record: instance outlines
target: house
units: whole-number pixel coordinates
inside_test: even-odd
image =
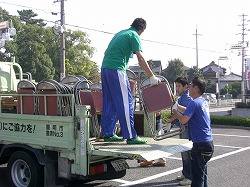
[[[220,79],[220,89],[224,88],[227,84],[231,84],[236,82],[240,82],[242,81],[242,77],[241,76],[231,72],[229,75],[222,76]]]
[[[211,80],[212,85],[213,84],[216,84],[218,81],[219,75],[220,73],[220,78],[224,76],[226,73],[226,68],[224,68],[218,65],[217,65],[213,60],[210,64],[202,68],[201,69],[202,73],[203,71],[204,78],[206,81]]]
[[[162,67],[161,62],[160,60],[149,60],[151,61],[147,61],[147,62],[149,66],[156,75],[160,75],[162,71]],[[138,77],[139,73],[143,73],[145,71],[142,68],[137,65],[138,66],[130,66],[127,68],[134,72]]]
[[[215,63],[213,60],[210,64],[202,68],[201,69],[201,70],[203,73],[205,81],[211,80],[211,83],[214,84],[218,83],[218,79],[220,79],[220,85],[218,85],[220,90],[224,88],[227,84],[231,84],[235,82],[240,82],[242,81],[242,77],[241,76],[234,73],[230,73],[229,75],[226,75],[226,68],[224,68],[216,64]]]

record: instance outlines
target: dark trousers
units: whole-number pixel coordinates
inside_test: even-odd
[[[207,181],[207,163],[211,158],[213,154],[214,150],[214,146],[212,140],[211,142],[193,143],[193,147],[192,147],[190,155],[191,161],[191,178],[192,182],[191,187],[206,187],[208,186]]]

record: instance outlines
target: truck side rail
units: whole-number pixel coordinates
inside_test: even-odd
[[[18,105],[19,110],[15,112],[21,114],[25,114],[24,112],[25,102],[23,101],[32,100],[33,100],[35,109],[33,114],[38,115],[49,115],[48,110],[49,109],[53,108],[55,109],[59,106],[53,106],[48,103],[48,98],[59,98],[57,99],[67,98],[70,102],[62,104],[59,108],[70,111],[70,112],[67,113],[67,116],[74,116],[75,100],[74,94],[39,94],[35,93],[31,94],[17,94],[3,93],[5,94],[0,94],[0,100],[5,97],[11,97],[16,98],[16,103],[18,100]],[[43,111],[42,114],[38,112],[40,110],[38,110],[41,104],[42,105],[44,106],[42,107]],[[38,98],[42,98],[43,103],[39,103],[38,100]],[[1,101],[0,108],[0,113],[2,113],[2,103]]]

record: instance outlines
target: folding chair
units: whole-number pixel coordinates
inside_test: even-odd
[[[158,76],[157,74],[157,77],[162,81],[157,85],[151,86],[149,78],[145,79],[141,84],[141,90],[140,95],[142,102],[142,103],[146,117],[150,126],[150,129],[154,139],[156,140],[160,140],[174,136],[179,134],[183,132],[184,128],[182,126],[178,129],[176,130],[172,130],[168,132],[164,132],[164,134],[160,135],[156,134],[154,128],[154,127],[148,115],[148,112],[153,112],[160,111],[164,109],[169,108],[173,105],[175,101],[174,100],[172,91],[170,86],[168,82],[163,76]]]

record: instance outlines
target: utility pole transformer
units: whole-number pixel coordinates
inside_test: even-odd
[[[61,40],[61,44],[60,49],[61,54],[60,63],[60,80],[62,80],[65,76],[65,36],[64,32],[65,16],[64,5],[64,1],[67,1],[65,0],[57,0],[53,2],[61,2],[61,16],[60,25],[58,29],[59,32],[61,37],[60,36]]]

